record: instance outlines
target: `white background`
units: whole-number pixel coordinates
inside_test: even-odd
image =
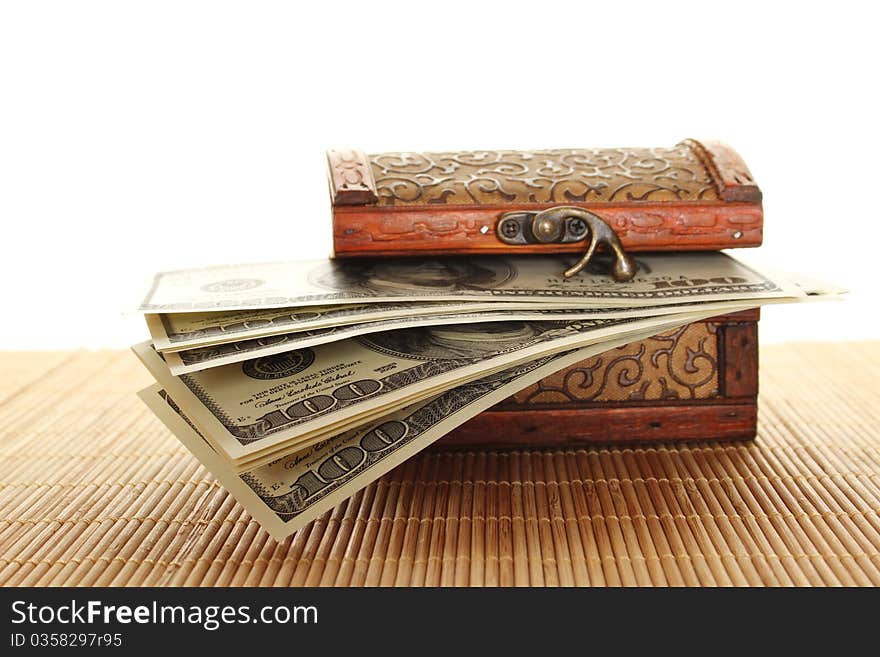
[[[765,193],[765,246],[749,255],[762,262],[832,280],[853,290],[847,302],[767,309],[761,326],[763,341],[880,337],[875,321],[879,259],[878,23],[869,3],[708,3],[466,2],[416,3],[116,2],[5,2],[0,5],[0,219],[2,231],[0,348],[120,347],[147,337],[141,318],[134,311],[154,270],[224,263],[326,256],[332,240],[322,151],[329,146],[356,146],[365,151],[670,145],[688,136],[724,139],[742,154]]]

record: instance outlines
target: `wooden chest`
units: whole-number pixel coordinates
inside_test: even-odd
[[[613,277],[626,281],[628,252],[710,250],[761,245],[763,222],[761,192],[741,157],[725,144],[687,139],[670,148],[562,149],[539,151],[486,151],[435,153],[389,153],[369,156],[355,149],[328,151],[328,176],[333,209],[334,252],[337,257],[400,256],[511,253],[585,253],[580,264],[585,266],[595,252],[609,252]],[[756,430],[758,369],[757,309],[698,322],[597,356],[546,378],[467,422],[437,443],[441,447],[513,447],[708,439],[753,439]]]

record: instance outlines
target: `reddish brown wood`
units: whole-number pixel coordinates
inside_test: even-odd
[[[500,241],[495,233],[495,224],[500,214],[512,210],[511,206],[351,206],[334,208],[334,252],[339,257],[419,254],[564,253],[578,253],[584,250],[583,243],[509,246]],[[570,204],[588,209],[601,217],[615,229],[627,251],[704,250],[759,246],[762,241],[763,214],[760,204],[716,203],[639,205],[611,204]],[[554,204],[529,204],[516,207],[522,209],[546,209]]]
[[[636,406],[631,403],[612,405],[599,405],[582,409],[545,411],[537,410],[510,412],[490,410],[480,414],[434,444],[442,448],[498,448],[557,447],[584,444],[611,444],[668,441],[717,440],[753,440],[756,430],[757,408],[755,403],[723,403],[722,402]]]
[[[758,349],[757,322],[748,322],[746,323],[729,323],[719,329],[722,333],[719,350],[722,355],[723,385],[723,394],[727,397],[756,397],[758,390]]]
[[[328,178],[333,206],[359,205],[370,204],[377,201],[376,185],[368,157],[363,152],[353,149],[332,149],[327,151]]]
[[[716,141],[701,141],[690,139],[685,141],[701,156],[701,160],[718,184],[720,197],[727,201],[743,201],[759,203],[762,199],[762,194],[744,161],[739,154],[726,144]]]

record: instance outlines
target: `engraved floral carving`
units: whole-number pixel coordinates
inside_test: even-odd
[[[380,205],[474,204],[605,202],[645,202],[718,200],[718,187],[699,157],[686,143],[670,148],[571,149],[531,151],[481,151],[454,153],[394,153],[369,156]]]
[[[515,409],[533,405],[550,406],[580,405],[587,402],[677,400],[706,399],[719,396],[717,323],[695,323],[590,358],[548,377],[510,397],[500,404],[498,408]]]

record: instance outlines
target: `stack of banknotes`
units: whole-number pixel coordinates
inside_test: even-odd
[[[152,339],[132,348],[158,383],[140,393],[148,406],[274,538],[284,538],[485,409],[538,380],[583,359],[704,318],[763,305],[836,297],[840,291],[814,282],[758,271],[723,253],[640,255],[636,279],[619,284],[603,273],[602,263],[568,280],[561,274],[575,259],[565,255],[416,259],[325,260],[218,267],[158,273],[141,307]]]

